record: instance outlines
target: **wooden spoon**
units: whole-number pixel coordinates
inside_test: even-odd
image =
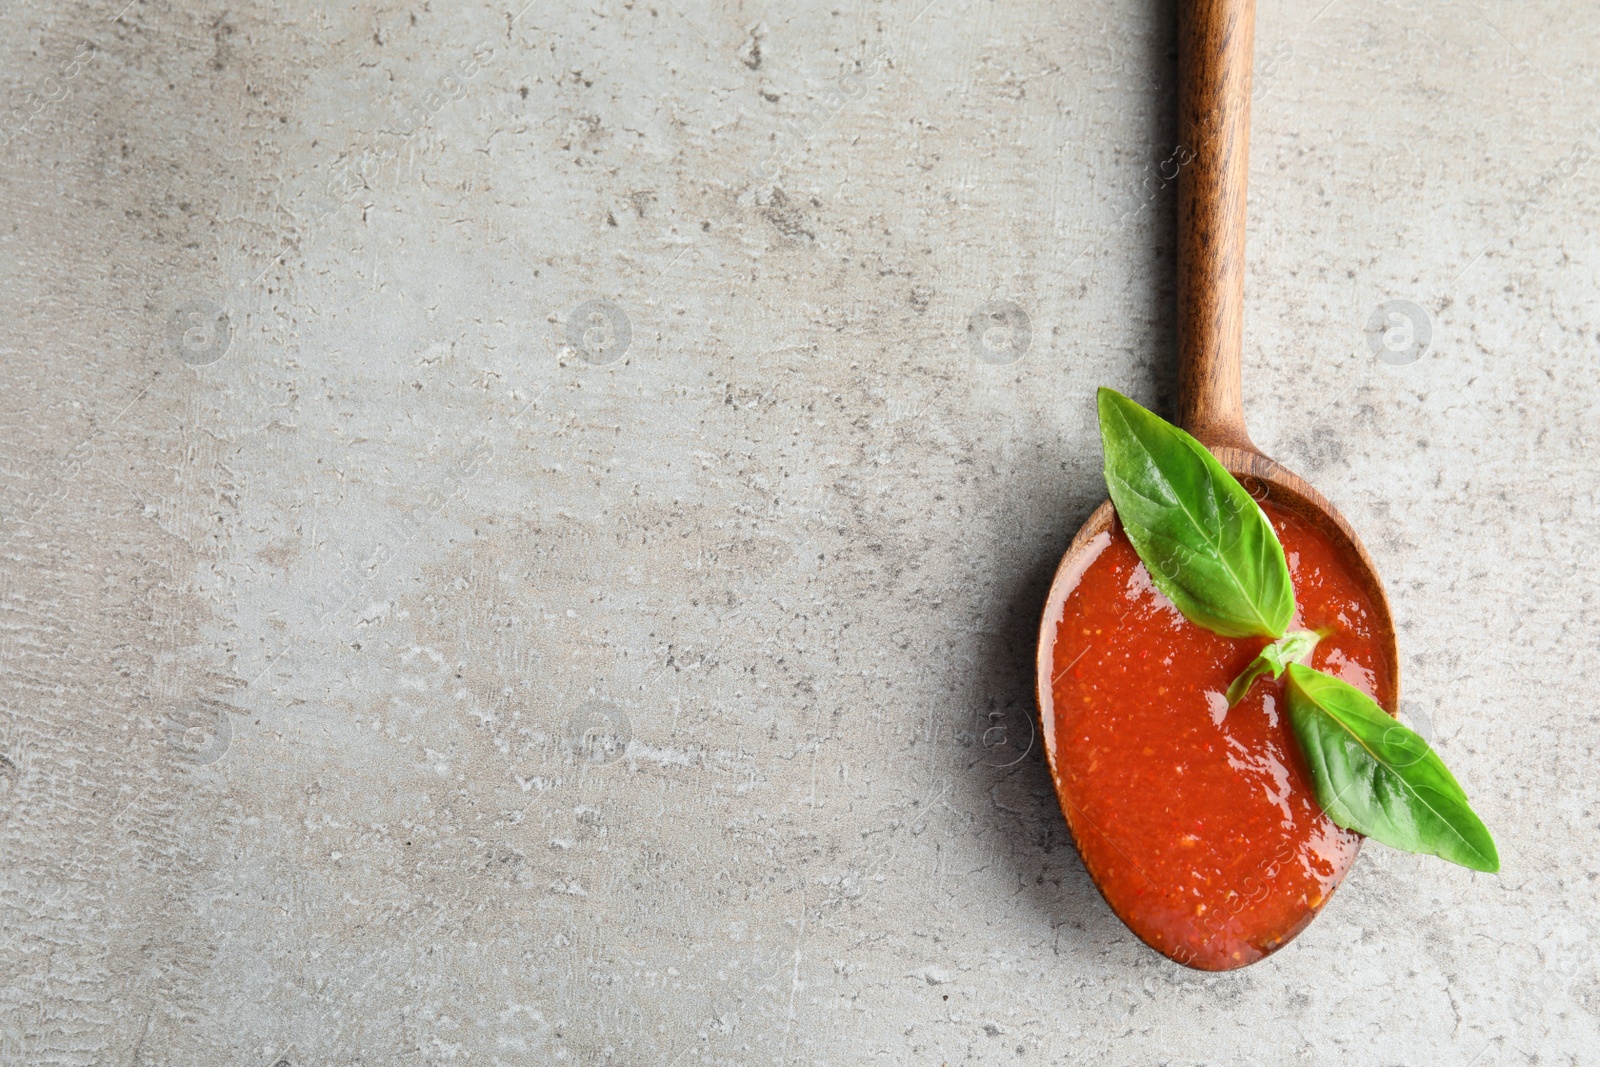
[[[1370,556],[1340,512],[1304,480],[1262,453],[1251,441],[1244,423],[1240,384],[1249,120],[1255,0],[1185,0],[1180,6],[1181,130],[1195,156],[1179,171],[1178,186],[1179,423],[1210,450],[1258,501],[1266,498],[1314,523],[1339,548],[1368,594],[1377,616],[1380,654],[1388,660],[1390,683],[1373,696],[1393,715],[1399,696],[1399,664],[1390,606]],[[1112,530],[1116,512],[1108,499],[1083,524],[1060,564],[1049,595],[1038,647],[1037,693],[1043,715],[1050,715],[1056,613],[1086,568],[1094,539]],[[1046,721],[1043,732],[1053,772],[1057,765],[1052,724]]]

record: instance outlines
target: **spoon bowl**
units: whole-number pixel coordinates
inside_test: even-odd
[[[1130,902],[1110,885],[1082,845],[1086,835],[1104,834],[1072,800],[1063,767],[1062,738],[1058,738],[1054,688],[1059,664],[1056,653],[1058,627],[1066,602],[1116,532],[1117,516],[1111,500],[1104,501],[1083,523],[1057,568],[1045,605],[1037,649],[1036,695],[1041,713],[1041,740],[1065,819],[1084,858],[1085,868],[1113,912],[1150,947],[1187,966],[1202,970],[1224,970],[1246,965],[1282,947],[1308,925],[1327,901],[1327,895],[1305,909],[1299,920],[1275,929],[1272,942],[1259,956],[1236,961],[1175,947],[1148,936],[1137,914],[1129,910]],[[1386,668],[1377,671],[1373,698],[1393,716],[1399,699],[1399,658],[1390,605],[1371,558],[1348,523],[1324,497],[1293,472],[1253,450],[1214,447],[1210,450],[1260,504],[1269,502],[1307,522],[1331,542],[1366,596],[1377,641],[1374,655]],[[1335,872],[1329,895],[1349,870],[1361,848],[1359,834],[1343,868]]]

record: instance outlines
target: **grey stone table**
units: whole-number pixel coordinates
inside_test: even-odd
[[[1600,7],[1591,2],[1286,0],[1261,7],[1254,114],[1245,402],[1259,443],[1326,490],[1368,540],[1395,597],[1407,682],[1402,713],[1441,748],[1499,838],[1505,870],[1489,877],[1371,845],[1319,922],[1280,956],[1225,977],[1181,970],[1139,945],[1094,894],[1066,835],[1032,729],[1030,652],[1050,567],[1101,492],[1091,396],[1103,383],[1172,410],[1173,5],[618,1],[388,5],[16,0],[2,31],[0,561],[0,1060],[6,1064],[213,1067],[548,1064],[1578,1064],[1600,1047],[1596,918],[1597,433]]]

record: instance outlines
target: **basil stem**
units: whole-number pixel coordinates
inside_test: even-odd
[[[1303,661],[1312,652],[1322,635],[1312,630],[1297,630],[1288,633],[1278,640],[1266,646],[1229,687],[1226,694],[1228,708],[1232,707],[1245,697],[1256,679],[1270,671],[1274,679],[1279,678],[1291,663]]]

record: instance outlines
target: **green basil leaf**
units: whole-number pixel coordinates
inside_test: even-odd
[[[1277,679],[1291,663],[1303,661],[1312,651],[1323,635],[1311,630],[1297,630],[1288,633],[1278,640],[1264,647],[1256,658],[1231,684],[1226,695],[1229,709],[1244,698],[1256,679],[1269,672]]]
[[[1500,867],[1497,849],[1486,827],[1470,807],[1464,792],[1441,760],[1424,739],[1396,721],[1365,694],[1341,680],[1299,664],[1289,665],[1288,705],[1290,721],[1309,765],[1318,801],[1334,823],[1405,851],[1434,855],[1472,869],[1493,873]]]
[[[1098,406],[1107,487],[1123,527],[1156,586],[1190,621],[1225,636],[1281,636],[1294,614],[1294,599],[1283,549],[1265,514],[1236,479],[1196,439],[1114,390],[1100,388]]]

